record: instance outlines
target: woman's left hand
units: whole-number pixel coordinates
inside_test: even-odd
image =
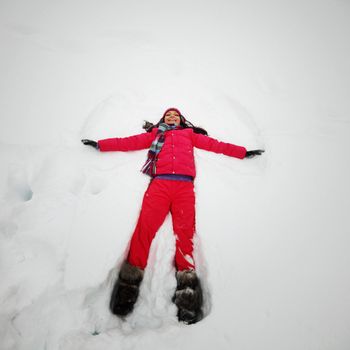
[[[246,158],[252,158],[258,155],[260,155],[264,152],[266,151],[263,150],[250,150],[252,151],[247,151],[245,157]]]

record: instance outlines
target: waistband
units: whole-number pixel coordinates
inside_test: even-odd
[[[193,177],[188,175],[172,174],[159,174],[161,175],[156,175],[152,178],[157,179],[162,179],[169,180],[182,181],[193,182]]]

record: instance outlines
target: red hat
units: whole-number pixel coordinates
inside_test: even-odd
[[[163,117],[164,118],[166,114],[170,111],[175,111],[181,116],[182,115],[180,111],[178,110],[180,109],[174,108],[169,108],[164,112]]]

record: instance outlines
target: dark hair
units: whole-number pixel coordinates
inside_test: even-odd
[[[195,126],[181,115],[180,116],[180,126],[183,128],[192,128],[194,133],[206,135],[207,136],[208,134],[206,130],[200,127]],[[159,127],[159,124],[164,123],[164,118],[163,116],[157,124],[150,123],[152,122],[145,121],[143,127],[147,132],[151,132],[153,129],[154,128]]]

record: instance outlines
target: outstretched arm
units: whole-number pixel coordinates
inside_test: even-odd
[[[254,150],[246,151],[245,147],[239,146],[229,143],[222,142],[208,136],[203,135],[194,133],[193,136],[194,146],[198,148],[217,153],[220,153],[225,155],[242,159],[245,158],[252,158],[258,155],[261,155],[265,150]]]
[[[137,150],[145,149],[149,148],[155,136],[155,129],[154,132],[144,133],[127,137],[119,138],[110,138],[97,141],[90,140],[86,139],[80,140],[85,144],[93,147],[103,152],[110,151],[124,151],[122,152]]]
[[[198,148],[209,151],[222,154],[229,156],[238,158],[243,159],[245,156],[247,151],[246,151],[245,147],[239,146],[229,143],[222,142],[208,136],[200,134],[193,133],[193,145]]]

